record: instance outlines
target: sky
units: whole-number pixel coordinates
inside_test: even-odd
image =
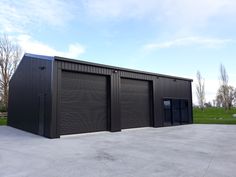
[[[39,0],[0,0],[0,34],[7,34],[9,38],[18,43],[22,48],[24,52],[43,55],[68,57],[81,60],[135,69],[189,78],[193,79],[193,102],[197,104],[195,84],[196,86],[196,72],[199,70],[205,80],[206,101],[212,101],[215,97],[217,89],[219,86],[219,70],[220,64],[224,64],[229,76],[229,84],[236,88],[236,0],[177,0],[104,0],[49,0],[45,1]]]

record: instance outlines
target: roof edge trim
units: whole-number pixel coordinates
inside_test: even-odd
[[[29,57],[40,59],[50,60],[53,61],[54,60],[54,56],[38,55],[38,54],[25,53],[24,56]]]

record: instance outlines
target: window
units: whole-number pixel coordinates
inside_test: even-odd
[[[164,112],[164,123],[166,126],[171,125],[175,125],[184,124],[189,122],[188,104],[188,100],[184,99],[165,99],[163,100]]]
[[[171,105],[171,101],[169,100],[164,100],[164,108],[166,109],[170,109]]]

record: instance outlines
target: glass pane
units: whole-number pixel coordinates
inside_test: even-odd
[[[173,119],[173,123],[176,124],[180,124],[181,120],[180,107],[180,100],[178,99],[173,99],[172,102],[172,107]]]
[[[186,100],[181,100],[181,115],[182,123],[188,123],[189,122],[189,118],[188,105],[188,101]]]
[[[171,105],[171,104],[170,100],[164,100],[164,108],[166,109],[170,109]]]

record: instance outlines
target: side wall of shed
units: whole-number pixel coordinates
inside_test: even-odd
[[[8,125],[17,128],[37,134],[48,137],[50,137],[51,110],[51,80],[52,64],[52,60],[41,59],[37,58],[33,58],[28,56],[24,56],[12,78],[11,79],[9,87],[9,95],[8,118]]]

